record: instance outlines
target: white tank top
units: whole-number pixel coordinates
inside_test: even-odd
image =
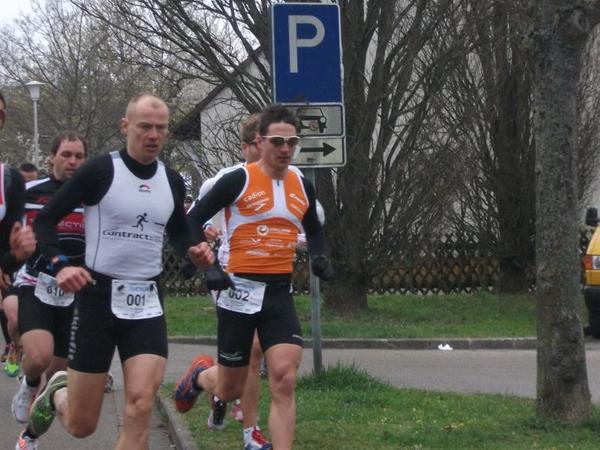
[[[137,280],[144,280],[152,278],[160,274],[162,270],[162,253],[165,227],[174,209],[174,199],[164,166],[160,161],[155,176],[147,180],[136,177],[126,166],[118,152],[111,152],[114,171],[114,176],[109,190],[97,205],[86,206],[84,211],[86,238],[86,266],[95,271],[114,278]]]

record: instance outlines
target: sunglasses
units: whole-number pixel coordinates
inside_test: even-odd
[[[286,142],[289,147],[295,147],[298,143],[300,138],[297,136],[293,136],[287,137],[275,135],[267,135],[261,137],[268,140],[271,144],[278,147],[283,146]]]

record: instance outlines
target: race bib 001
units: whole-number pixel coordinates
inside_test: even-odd
[[[144,319],[161,316],[163,312],[159,299],[157,287],[155,281],[112,280],[111,305],[111,309],[114,315],[120,319],[135,320]]]
[[[74,293],[66,293],[59,287],[55,278],[42,272],[39,272],[34,292],[35,296],[44,303],[52,306],[63,307],[68,307],[74,302]]]
[[[232,311],[247,314],[252,314],[261,311],[266,287],[266,283],[246,279],[230,275],[231,279],[235,285],[235,289],[230,288],[219,292],[217,299],[217,305],[222,308]]]

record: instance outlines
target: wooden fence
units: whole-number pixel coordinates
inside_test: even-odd
[[[493,290],[499,281],[500,275],[499,263],[496,256],[479,248],[476,237],[465,235],[445,234],[428,248],[421,251],[420,256],[409,265],[398,262],[385,271],[372,277],[369,289],[370,293],[418,293],[422,294],[437,293],[462,293],[480,289]],[[166,248],[164,255],[164,267],[163,286],[167,295],[176,296],[194,296],[207,294],[200,270],[188,280],[181,275],[182,263],[170,248]],[[295,264],[294,279],[294,288],[296,293],[307,293],[309,288],[308,266],[305,254],[299,254]],[[586,229],[581,232],[579,247],[582,255],[584,254],[593,230]],[[529,267],[527,272],[532,288],[535,286],[534,267]]]

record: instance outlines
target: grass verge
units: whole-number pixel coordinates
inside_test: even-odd
[[[483,291],[472,294],[440,295],[432,296],[394,295],[370,296],[368,300],[368,310],[357,319],[338,319],[323,311],[321,318],[322,335],[326,338],[416,338],[443,337],[521,337],[535,335],[535,299],[531,296],[498,296]],[[166,314],[170,336],[216,336],[216,321],[214,305],[211,299],[205,297],[181,298],[166,299]],[[311,337],[310,310],[310,298],[306,296],[297,296],[295,302],[305,337]]]
[[[536,420],[534,401],[499,395],[468,395],[395,388],[371,378],[364,372],[352,367],[337,366],[317,375],[307,375],[299,379],[297,390],[297,420],[295,450],[364,448],[385,450],[414,449],[597,449],[600,438],[600,409],[595,407],[593,420],[577,427]],[[206,422],[209,410],[204,395],[198,403],[184,418],[199,448],[207,450],[242,449],[242,426],[230,420],[224,432],[209,431]],[[260,415],[265,429],[270,398],[266,382],[263,382]],[[163,387],[165,392],[171,392],[173,385]]]

